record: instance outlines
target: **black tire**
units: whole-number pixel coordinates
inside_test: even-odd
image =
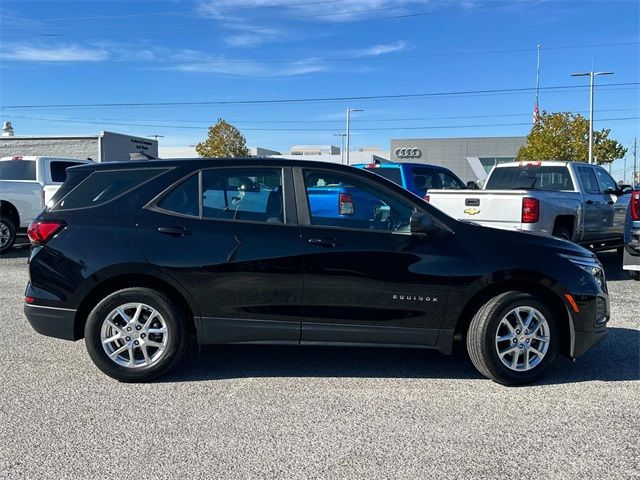
[[[166,295],[159,291],[147,288],[134,287],[121,290],[112,293],[99,302],[90,313],[85,326],[85,344],[90,357],[97,367],[107,375],[122,382],[146,382],[163,375],[179,362],[185,351],[187,335],[184,314]],[[102,327],[108,315],[118,307],[130,303],[139,303],[147,305],[155,310],[160,314],[166,325],[166,343],[163,353],[149,365],[136,367],[122,366],[110,358],[102,345],[101,334]],[[142,355],[141,347],[134,347],[134,357]],[[138,339],[142,343],[142,335]],[[152,339],[150,334],[148,340]]]
[[[1,236],[0,238],[0,254],[5,253],[11,249],[15,243],[16,237],[16,227],[12,221],[7,218],[0,218],[0,236],[3,229],[4,231],[8,230],[9,235],[8,240],[7,239],[3,245]]]
[[[503,293],[491,299],[480,308],[472,320],[467,333],[467,348],[471,361],[480,373],[489,378],[504,385],[520,385],[530,383],[537,379],[554,360],[558,349],[559,333],[556,322],[549,308],[533,296],[523,292],[512,291]],[[506,366],[501,360],[496,347],[496,337],[502,318],[517,307],[532,307],[542,314],[547,323],[549,332],[549,343],[542,360],[529,370],[517,371]]]
[[[640,281],[640,271],[635,271],[631,270],[630,272],[629,270],[629,274],[632,280]]]
[[[553,232],[553,236],[559,238],[570,241],[572,240],[571,235],[571,234],[568,228],[563,226],[560,226],[555,228]]]

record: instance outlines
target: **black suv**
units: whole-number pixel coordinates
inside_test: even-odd
[[[606,337],[609,303],[602,266],[592,253],[568,241],[520,232],[492,229],[456,221],[390,181],[366,171],[328,163],[261,158],[154,161],[99,164],[69,168],[67,180],[28,230],[34,246],[30,258],[30,281],[26,287],[25,314],[35,330],[43,334],[75,341],[84,337],[90,357],[103,372],[121,381],[145,381],[167,372],[182,357],[189,334],[194,334],[200,344],[256,343],[273,344],[386,346],[432,348],[449,355],[456,341],[465,341],[471,360],[482,374],[505,385],[532,382],[554,359],[558,351],[575,358]],[[366,196],[365,207],[355,201]]]

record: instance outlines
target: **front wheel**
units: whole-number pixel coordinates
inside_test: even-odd
[[[537,379],[554,360],[558,347],[558,332],[555,320],[549,309],[532,295],[522,292],[513,291],[501,294],[491,299],[481,307],[472,320],[467,335],[467,348],[473,364],[484,376],[504,385],[519,385],[529,383]]]
[[[89,355],[97,367],[106,374],[122,382],[139,382],[148,381],[167,372],[180,360],[186,346],[186,331],[184,319],[180,310],[161,292],[146,288],[127,288],[113,293],[104,298],[91,312],[85,326],[85,342]]]

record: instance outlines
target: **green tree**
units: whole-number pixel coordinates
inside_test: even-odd
[[[246,139],[236,127],[219,118],[213,126],[209,127],[207,139],[201,142],[196,145],[196,151],[200,157],[245,157],[251,155],[246,145]]]
[[[588,143],[589,121],[581,115],[568,112],[547,113],[543,110],[538,124],[534,125],[527,138],[527,143],[519,149],[516,157],[520,160],[568,160],[584,162],[588,162]],[[606,164],[623,157],[628,150],[615,140],[608,138],[610,129],[603,129],[593,132],[593,155],[596,162],[600,164]]]

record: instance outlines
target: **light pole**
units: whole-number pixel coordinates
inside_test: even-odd
[[[344,164],[344,143],[346,135],[345,133],[340,133],[332,135],[338,137],[341,137],[341,155],[341,164]]]
[[[592,69],[590,72],[586,72],[574,73],[570,75],[574,77],[583,76],[590,76],[590,92],[589,125],[589,141],[588,160],[589,164],[593,164],[593,131],[594,111],[593,113],[594,105],[594,85],[596,76],[607,75],[613,75],[615,72],[594,72]]]
[[[349,108],[347,109],[346,120],[346,165],[350,165],[349,159],[350,139],[350,116],[352,112],[361,112],[365,110],[361,109],[353,109]]]

